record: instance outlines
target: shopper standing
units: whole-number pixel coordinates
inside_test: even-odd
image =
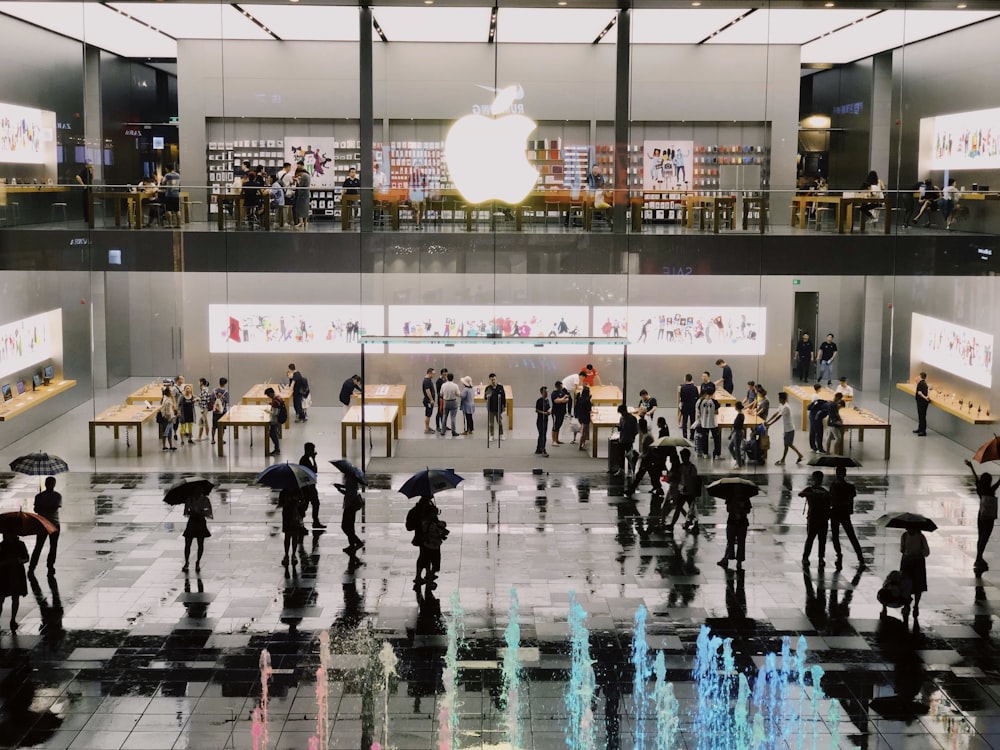
[[[287,415],[287,408],[284,402],[275,392],[273,388],[269,387],[264,392],[270,401],[269,428],[269,435],[273,445],[273,450],[267,455],[276,456],[280,455],[280,431]]]
[[[579,423],[580,427],[580,434],[579,451],[585,451],[587,442],[590,436],[590,431],[592,404],[589,386],[584,385],[580,394],[577,396],[574,407],[574,415]]]
[[[489,373],[489,382],[484,391],[484,397],[486,402],[488,419],[488,434],[491,441],[494,436],[494,426],[496,426],[500,441],[505,440],[503,432],[503,415],[507,407],[505,390],[503,385],[498,382],[495,373]]]
[[[361,488],[358,479],[352,474],[345,473],[343,489],[344,499],[341,528],[348,541],[348,546],[342,549],[345,553],[352,555],[358,550],[364,547],[365,543],[356,533],[356,514],[364,505],[364,501],[361,495]]]
[[[744,463],[743,456],[743,445],[745,438],[745,416],[743,413],[743,406],[742,402],[736,402],[734,406],[736,413],[729,438],[728,448],[731,456],[734,462],[734,468],[743,468]]]
[[[199,442],[212,435],[212,429],[210,420],[214,399],[209,382],[206,378],[202,377],[199,381],[200,392],[198,398],[198,414],[197,418]]]
[[[229,402],[228,379],[222,376],[219,380],[219,386],[213,392],[214,399],[212,409],[212,437],[211,444],[215,444],[217,437],[222,445],[226,443],[219,435],[219,420],[228,412]]]
[[[929,387],[926,381],[927,376],[926,372],[921,372],[916,385],[915,394],[917,417],[917,429],[912,431],[919,436],[926,436],[926,416],[928,407],[930,403],[929,391]]]
[[[461,390],[458,384],[454,382],[454,373],[448,372],[446,376],[446,381],[442,384],[440,393],[442,402],[444,407],[444,415],[441,422],[441,430],[442,434],[448,431],[450,422],[450,429],[452,437],[460,437],[456,427],[456,420],[459,409],[461,398]]]
[[[161,403],[158,411],[157,420],[162,429],[161,441],[162,443],[162,450],[176,450],[174,444],[174,433],[176,428],[175,424],[178,417],[178,410],[171,387],[167,386],[162,389]]]
[[[301,165],[296,168],[295,175],[295,188],[293,210],[295,223],[294,227],[298,229],[305,229],[308,223],[310,210],[310,176],[306,169]]]
[[[793,355],[793,359],[797,364],[797,374],[801,382],[807,382],[809,378],[810,367],[815,358],[814,345],[808,333],[802,333]]]
[[[717,563],[720,567],[727,568],[729,559],[736,559],[737,569],[742,569],[745,558],[745,547],[749,524],[749,513],[752,506],[749,498],[744,495],[736,495],[726,500],[727,519],[726,528],[726,545],[724,555]]]
[[[717,386],[721,386],[721,388],[731,395],[734,395],[734,384],[732,367],[728,365],[724,359],[720,358],[714,363],[721,368],[721,378],[715,382]]]
[[[193,428],[196,417],[197,401],[191,384],[184,384],[182,395],[180,402],[180,427],[179,440],[182,445],[185,441],[189,444],[193,444]]]
[[[820,353],[817,371],[817,385],[825,378],[828,386],[832,384],[833,363],[838,354],[838,349],[837,345],[834,341],[834,333],[828,333],[825,340],[820,344],[819,349]]]
[[[919,528],[908,528],[902,533],[900,541],[901,556],[900,569],[902,576],[911,582],[911,591],[914,600],[913,613],[915,620],[919,615],[919,604],[923,592],[927,591],[926,559],[929,555],[929,548],[926,538]],[[902,613],[904,620],[909,616],[909,603],[903,607]]]
[[[442,393],[442,388],[447,381],[447,377],[449,373],[448,368],[441,368],[439,377],[435,382],[435,405],[437,410],[435,420],[435,426],[440,436],[446,433],[444,407]]]
[[[563,386],[562,381],[556,381],[550,397],[551,405],[551,413],[553,421],[552,430],[552,445],[559,445],[563,444],[559,439],[559,433],[571,401],[571,397],[569,393]]]
[[[548,457],[549,455],[546,450],[546,441],[548,429],[548,420],[551,412],[549,404],[548,391],[547,386],[541,386],[539,390],[540,396],[536,401],[535,407],[536,415],[536,427],[538,435],[535,454]]]
[[[473,416],[475,409],[474,399],[475,395],[472,380],[470,376],[464,376],[460,381],[462,386],[460,400],[460,405],[465,421],[465,427],[462,435],[472,435],[474,431],[474,425]]]
[[[312,519],[312,527],[315,529],[324,529],[327,527],[319,520],[319,497],[316,485],[307,485],[299,490],[303,497],[303,505],[307,508],[311,505]],[[303,450],[303,454],[299,460],[299,464],[309,469],[314,473],[318,473],[318,468],[316,460],[317,453],[315,444],[311,442],[305,442]]]
[[[212,535],[207,526],[207,518],[212,517],[212,511],[209,499],[205,495],[186,500],[184,514],[188,519],[183,535],[185,540],[184,553],[184,564],[181,571],[187,573],[189,569],[189,557],[193,539],[197,541],[197,551],[195,568],[196,572],[201,572],[200,564],[204,551],[204,540]]]
[[[696,407],[699,396],[699,388],[693,384],[693,378],[692,374],[686,374],[682,385],[678,386],[678,423],[681,428],[683,438],[694,439],[694,425],[696,418]]]
[[[45,479],[45,490],[37,494],[34,499],[34,513],[43,517],[55,526],[55,530],[50,534],[37,534],[28,570],[29,574],[33,572],[40,558],[42,549],[47,538],[49,542],[49,552],[47,558],[47,566],[50,574],[55,572],[55,564],[60,533],[59,513],[62,503],[62,495],[55,490],[56,482],[55,477],[50,476]]]

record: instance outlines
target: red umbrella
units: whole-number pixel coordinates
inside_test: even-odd
[[[22,511],[0,513],[0,532],[7,533],[14,533],[20,536],[36,536],[42,534],[52,534],[58,529],[51,521],[39,515]]]
[[[1000,437],[996,435],[980,447],[973,456],[974,460],[980,463],[1000,460]]]

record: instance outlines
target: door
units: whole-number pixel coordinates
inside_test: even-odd
[[[791,351],[794,351],[803,334],[808,334],[810,339],[813,343],[814,347],[818,347],[817,331],[819,306],[819,294],[815,292],[796,292],[794,301],[793,322],[794,335],[791,344]],[[794,358],[793,360],[793,376],[794,374]]]

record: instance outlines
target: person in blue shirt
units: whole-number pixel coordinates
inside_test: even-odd
[[[716,385],[723,387],[721,388],[732,395],[734,391],[733,373],[732,368],[728,365],[724,359],[720,358],[714,363],[722,369],[722,377],[716,381]]]

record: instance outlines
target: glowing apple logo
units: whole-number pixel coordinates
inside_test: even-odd
[[[519,203],[530,192],[537,182],[538,174],[526,157],[526,138],[537,126],[532,120],[520,114],[506,114],[516,98],[523,97],[523,90],[518,86],[511,86],[497,92],[488,117],[481,114],[470,114],[459,119],[451,128],[445,141],[445,155],[449,172],[457,188],[470,203],[476,204],[492,199],[514,204]]]

